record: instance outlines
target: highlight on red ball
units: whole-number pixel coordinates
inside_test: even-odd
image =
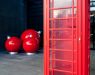
[[[29,38],[23,41],[23,47],[24,51],[28,54],[32,54],[36,52],[39,48],[39,40],[36,38],[31,38],[33,39]]]
[[[21,40],[24,41],[25,39],[32,38],[38,38],[39,40],[40,36],[39,32],[35,31],[37,30],[32,29],[28,29],[24,31],[21,35]]]
[[[16,54],[19,50],[21,46],[21,41],[18,37],[12,36],[14,37],[8,37],[6,41],[5,42],[5,47],[7,51],[11,54]]]
[[[24,31],[21,35],[21,39],[23,44],[22,44],[24,51],[28,54],[26,55],[31,55],[36,52],[39,48],[40,37],[41,31],[39,31],[37,32],[36,30],[32,29],[28,29]]]

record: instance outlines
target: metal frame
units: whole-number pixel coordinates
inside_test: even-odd
[[[60,74],[61,75],[65,74],[63,75],[89,75],[89,71],[90,57],[90,43],[89,45],[90,41],[90,16],[89,18],[90,14],[89,15],[90,8],[89,10],[90,4],[90,0],[77,0],[77,6],[74,6],[74,0],[72,0],[72,5],[73,3],[72,7],[55,8],[49,8],[49,0],[44,0],[44,75],[58,75]],[[71,27],[72,37],[69,39],[54,38],[55,36],[54,30],[58,30],[59,32],[59,30],[63,31],[66,30],[70,30],[67,28],[56,28],[56,27],[53,22],[52,25],[53,28],[50,28],[50,23],[48,22],[52,20],[53,21],[56,19],[57,20],[64,20],[71,19],[72,22],[71,23],[72,26]],[[72,47],[71,51],[72,55],[72,60],[66,60],[56,59],[55,52],[60,51],[64,51],[62,52],[68,51],[69,53],[69,50],[63,49],[57,49],[56,46],[57,41],[72,41],[71,47]],[[67,9],[69,8],[72,8],[72,17],[62,18],[49,18],[50,13],[48,12],[52,10],[52,11],[56,10]],[[62,62],[64,61],[68,63],[69,62],[73,63],[71,64],[72,68],[71,71],[62,70],[61,68],[61,71],[59,66],[59,69],[55,69],[56,64],[58,64],[57,60],[58,61],[62,61]],[[74,11],[75,7],[77,9],[77,13],[75,17],[74,15]],[[76,21],[76,27],[75,29],[74,27],[74,21]],[[74,38],[74,34],[76,35],[76,39]],[[52,48],[50,48],[50,45],[52,44]],[[50,59],[52,62],[52,64],[50,64]],[[50,55],[50,53],[52,50],[53,52]],[[54,71],[58,71],[59,72],[59,73],[56,72]],[[50,66],[50,65],[52,65],[51,69]],[[54,7],[54,3],[52,4]],[[50,31],[51,29],[52,33]],[[51,33],[52,35],[49,34]],[[51,36],[52,38],[49,37]],[[62,72],[64,73],[61,73],[60,72]],[[54,2],[54,0],[52,1]],[[75,30],[74,32],[74,28]],[[74,33],[75,31],[76,33]],[[50,43],[51,40],[51,44]]]
[[[90,7],[95,7],[95,4],[93,4],[93,3],[95,3],[95,1],[90,1]],[[92,3],[92,4],[91,4]]]

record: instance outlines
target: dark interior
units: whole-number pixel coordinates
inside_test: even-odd
[[[42,31],[43,32],[43,1],[41,0],[0,0],[0,48],[1,52],[5,50],[4,45],[4,43],[8,35],[11,36],[15,36],[20,37],[21,34],[24,30],[32,28],[38,31]],[[40,48],[44,47],[43,46],[43,42],[42,38],[43,40],[42,36],[43,38],[43,34],[42,32],[41,34],[41,41]]]
[[[43,0],[24,0],[27,2],[25,2],[27,13],[27,28],[32,28],[38,31],[41,31],[42,32],[41,35],[41,42],[40,46],[42,49],[43,45],[42,41],[43,43]]]

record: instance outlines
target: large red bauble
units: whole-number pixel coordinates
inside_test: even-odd
[[[20,48],[21,44],[21,40],[19,38],[15,37],[11,37],[5,41],[5,47],[8,52],[18,52],[18,51]]]
[[[31,38],[33,39],[29,38],[23,41],[23,48],[26,53],[34,53],[38,50],[39,46],[39,40],[36,38]]]
[[[38,38],[38,40],[40,36],[38,32],[32,29],[27,29],[29,30],[25,30],[22,34],[21,37],[22,41],[28,38]]]

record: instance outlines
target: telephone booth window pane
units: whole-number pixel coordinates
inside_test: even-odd
[[[59,33],[65,32],[63,33],[67,32],[65,31],[71,32],[66,34],[71,34],[72,28],[72,19],[70,18],[66,19],[62,20],[64,19],[60,19],[56,18],[58,19],[50,20],[49,24],[50,22],[50,26],[51,30],[55,28],[55,30],[60,30],[61,28],[62,32]],[[74,27],[73,25],[74,29],[76,27],[75,24],[76,26],[76,21],[74,21]],[[63,36],[62,34],[61,36]],[[76,19],[75,18],[75,20],[76,20]],[[53,25],[52,26],[52,24],[53,24]],[[67,30],[66,31],[66,29],[67,29]],[[64,35],[64,37],[65,37],[65,36]]]
[[[52,18],[62,18],[71,17],[72,15],[72,8],[67,8],[69,9],[63,9],[57,10],[53,10],[54,12],[53,11],[54,17]]]
[[[72,0],[54,0],[54,8],[58,8],[71,7],[72,5]]]

